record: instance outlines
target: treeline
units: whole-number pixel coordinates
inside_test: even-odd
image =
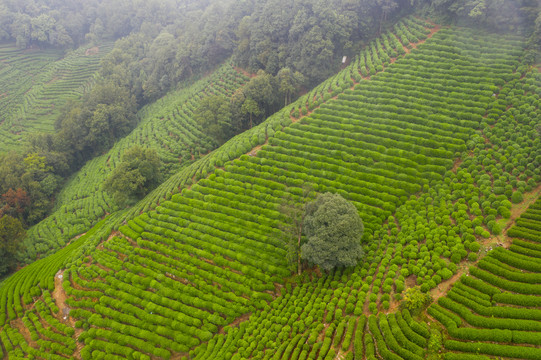
[[[64,47],[77,46],[87,41],[106,39],[117,39],[139,31],[143,28],[154,27],[176,26],[185,22],[192,12],[200,12],[212,3],[219,3],[214,0],[150,0],[146,1],[136,0],[121,1],[107,0],[75,0],[71,1],[53,0],[30,0],[26,1],[10,0],[1,0],[0,5],[0,40],[16,40],[18,47],[39,46],[45,46]]]
[[[266,118],[271,115],[290,102],[298,93],[305,84],[305,77],[298,72],[294,72],[288,68],[282,68],[275,77],[262,70],[252,77],[248,83],[237,90],[230,99],[220,95],[208,96],[202,100],[194,112],[193,117],[207,133],[221,145],[232,137],[260,123]]]

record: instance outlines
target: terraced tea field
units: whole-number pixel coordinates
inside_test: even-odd
[[[84,47],[65,54],[57,50],[22,50],[15,48],[13,44],[0,44],[0,83],[2,83],[2,92],[0,96],[0,116],[3,120],[0,124],[0,151],[18,150],[27,134],[34,132],[52,132],[54,128],[54,123],[63,105],[71,99],[76,99],[89,90],[95,81],[101,59],[112,49],[112,43],[108,43],[89,49]]]
[[[229,96],[248,80],[245,76],[236,72],[231,65],[227,63],[210,77],[200,80],[188,88],[172,94],[145,108],[140,111],[140,124],[130,135],[118,141],[109,152],[90,161],[76,174],[72,177],[57,198],[54,211],[48,218],[28,230],[26,241],[26,261],[33,261],[38,254],[50,254],[64,246],[75,236],[85,232],[107,214],[115,212],[119,210],[107,193],[102,188],[102,184],[116,166],[125,150],[135,145],[139,145],[152,148],[156,150],[162,162],[164,175],[169,176],[212,150],[217,146],[213,140],[204,134],[191,116],[201,98],[206,95],[217,94]]]
[[[110,215],[83,237],[56,253],[18,272],[0,287],[0,343],[10,358],[145,359],[393,359],[423,359],[441,355],[442,345],[445,359],[468,359],[478,355],[528,359],[539,358],[537,323],[538,301],[536,204],[517,221],[517,226],[507,231],[505,226],[523,197],[539,197],[541,176],[541,142],[536,130],[541,121],[539,110],[540,72],[521,63],[524,44],[520,37],[485,34],[462,28],[442,28],[410,16],[367,47],[350,66],[271,118],[178,172],[135,208]],[[358,208],[365,225],[365,257],[356,267],[324,273],[309,268],[299,277],[291,277],[285,259],[285,250],[277,237],[282,216],[277,209],[286,194],[300,201],[306,185],[320,193],[329,191],[341,194]],[[428,293],[465,272],[467,264],[475,264],[468,275],[427,311],[444,326],[397,308],[406,288],[417,286]],[[108,156],[88,165],[72,183],[83,194],[97,193],[98,177],[119,157]],[[125,142],[152,139],[153,132],[171,134],[161,128],[175,121],[151,121],[154,108],[148,108],[148,119]],[[502,230],[503,236],[520,236],[508,250],[496,250],[479,259]],[[81,206],[68,210],[67,205],[78,196],[65,192],[55,223],[78,212]],[[153,119],[168,119],[167,114],[187,113],[183,105],[173,104]],[[156,148],[166,148],[166,135],[154,141]],[[42,242],[43,252],[60,247]],[[220,78],[229,77],[231,68],[225,67]],[[56,229],[52,219],[47,228]]]
[[[445,348],[454,351],[445,358],[450,359],[474,358],[471,353],[510,358],[537,359],[541,358],[541,309],[541,227],[541,197],[517,221],[507,235],[520,238],[513,239],[509,247],[498,247],[492,250],[475,265],[470,268],[469,275],[463,275],[448,293],[428,309],[429,314],[444,325],[451,339],[445,341]]]

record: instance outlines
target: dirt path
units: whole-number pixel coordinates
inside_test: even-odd
[[[258,151],[264,146],[268,144],[268,137],[264,143],[253,148],[248,152],[245,154],[251,156],[256,156]]]
[[[441,29],[441,26],[436,24],[435,25],[432,29],[430,29],[430,34],[427,34],[427,38],[416,43],[411,43],[412,48],[416,48],[420,45],[424,43],[429,39],[437,32]]]
[[[451,171],[456,174],[457,171],[460,165],[462,164],[463,160],[461,158],[457,158],[454,163],[452,168]]]
[[[507,248],[511,245],[511,239],[507,237],[507,233],[510,228],[514,225],[516,221],[524,212],[528,210],[529,206],[536,201],[536,200],[541,194],[541,185],[530,192],[524,194],[522,203],[517,204],[513,204],[510,210],[511,214],[509,219],[507,219],[500,235],[493,236],[482,242],[485,247],[485,253],[487,247],[500,245]]]
[[[231,323],[226,326],[233,327],[234,327],[238,326],[241,322],[246,321],[248,320],[252,313],[251,312],[249,313],[243,314],[243,315],[237,318]],[[224,327],[221,327],[218,333],[219,334],[224,334]]]
[[[75,319],[69,316],[70,307],[66,303],[67,295],[61,283],[64,281],[64,271],[60,270],[55,274],[54,285],[55,283],[55,288],[52,294],[52,297],[60,311],[56,314],[52,314],[61,322],[67,324],[75,329],[74,339],[77,340],[83,331],[83,330],[75,327]],[[81,351],[85,344],[77,342],[77,346],[75,351],[73,355],[76,359],[81,359]]]
[[[464,266],[459,269],[455,275],[454,275],[449,279],[445,281],[443,281],[435,288],[430,291],[430,295],[435,303],[440,297],[445,296],[455,282],[466,272],[468,268],[467,266]]]
[[[235,66],[233,68],[239,73],[240,73],[250,78],[253,78],[257,76],[257,74],[253,73],[251,73],[239,67]]]
[[[56,314],[52,314],[60,321],[64,323],[69,322],[69,312],[70,308],[67,306],[66,301],[67,295],[64,290],[62,284],[64,280],[64,271],[60,269],[55,275],[54,281],[55,287],[51,297],[55,300],[56,305],[59,309],[59,312]]]
[[[39,347],[36,342],[37,341],[32,340],[31,335],[29,330],[24,324],[22,320],[22,318],[17,318],[17,319],[10,322],[10,325],[14,328],[16,328],[23,337],[30,347],[35,348],[39,348]]]
[[[457,273],[449,279],[441,283],[435,288],[430,291],[430,294],[435,301],[446,294],[452,286],[463,274],[467,273],[469,266],[477,263],[484,255],[491,250],[493,246],[497,246],[499,245],[508,248],[511,243],[511,238],[507,237],[507,231],[514,225],[516,221],[541,194],[541,184],[535,189],[528,193],[524,194],[524,201],[518,204],[514,204],[511,209],[511,215],[500,235],[490,237],[482,242],[479,259],[473,263],[467,262],[462,262],[459,266]]]

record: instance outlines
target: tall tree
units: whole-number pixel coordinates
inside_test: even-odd
[[[301,248],[302,258],[319,266],[324,270],[329,270],[341,266],[355,266],[364,254],[361,245],[361,240],[364,230],[363,223],[354,205],[338,194],[326,193],[320,195],[313,201],[306,205],[306,214],[304,220],[304,230],[308,241]]]
[[[0,216],[7,215],[18,219],[22,222],[26,214],[31,203],[30,199],[25,190],[18,188],[14,190],[10,188],[6,193],[2,194],[0,201]]]
[[[381,33],[383,24],[387,19],[388,14],[397,8],[398,8],[398,4],[397,1],[393,0],[376,0],[376,2],[379,6],[381,14],[380,20],[379,23],[379,29],[378,33]]]
[[[304,84],[305,80],[304,76],[298,71],[294,72],[289,68],[285,67],[280,70],[277,75],[279,84],[279,88],[284,97],[284,106],[291,102],[292,95]]]
[[[138,146],[134,146],[124,152],[120,163],[106,180],[103,185],[104,190],[111,194],[117,204],[121,206],[125,206],[134,201],[141,198],[160,183],[161,177],[160,166],[161,168],[161,162],[155,150],[154,149],[142,148]]]
[[[227,141],[230,137],[234,135],[230,105],[227,99],[222,96],[217,95],[213,96],[209,96],[201,100],[201,101],[194,113],[194,118],[199,124],[205,133],[216,140],[220,145]]]
[[[252,119],[254,115],[257,116],[261,114],[262,112],[257,103],[257,102],[250,98],[247,98],[242,105],[241,111],[245,114],[249,114],[250,124],[250,128],[254,127],[253,126],[253,119]]]

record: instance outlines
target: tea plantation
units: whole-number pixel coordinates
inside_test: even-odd
[[[54,252],[65,245],[75,236],[85,232],[105,215],[119,210],[110,197],[102,188],[102,184],[116,166],[125,150],[135,145],[143,145],[156,150],[162,162],[165,175],[171,175],[192,162],[192,158],[198,159],[216,147],[214,141],[203,133],[191,116],[199,100],[207,94],[221,94],[228,97],[248,79],[235,71],[230,64],[226,64],[210,77],[201,80],[180,93],[173,93],[153,104],[142,109],[139,114],[141,119],[137,128],[128,136],[118,141],[109,152],[90,161],[77,173],[69,181],[57,198],[54,212],[46,219],[30,229],[25,240],[26,250],[23,261],[33,261],[39,255],[46,255]]]
[[[349,66],[261,124],[206,155],[214,147],[189,116],[203,93],[219,92],[228,95],[247,80],[228,64],[187,91],[172,95],[142,110],[140,126],[105,155],[90,162],[73,178],[61,195],[56,213],[29,231],[29,258],[49,254],[6,279],[0,287],[0,358],[71,359],[271,359],[275,360],[338,359],[541,359],[540,315],[541,203],[541,155],[539,97],[541,93],[541,76],[536,68],[523,65],[525,43],[519,36],[484,33],[464,28],[444,27],[410,16],[369,44]],[[356,206],[365,226],[363,244],[366,256],[356,267],[324,273],[309,268],[300,276],[291,276],[278,224],[285,220],[278,207],[286,194],[300,202],[306,185],[318,193],[337,192]],[[116,209],[99,187],[124,150],[135,143],[156,148],[172,176],[137,205],[127,210]],[[407,289],[416,287],[437,299],[424,311],[410,311],[402,305]],[[453,280],[454,286],[445,294],[439,290]],[[533,204],[520,216],[520,205]]]
[[[34,132],[52,132],[54,128],[54,123],[64,104],[71,99],[79,98],[83,94],[89,91],[95,80],[101,59],[112,49],[112,43],[105,43],[93,48],[84,47],[74,50],[64,55],[60,50],[19,50],[12,44],[0,44],[0,81],[2,88],[0,95],[0,116],[2,120],[0,127],[0,151],[19,150],[27,135]]]

